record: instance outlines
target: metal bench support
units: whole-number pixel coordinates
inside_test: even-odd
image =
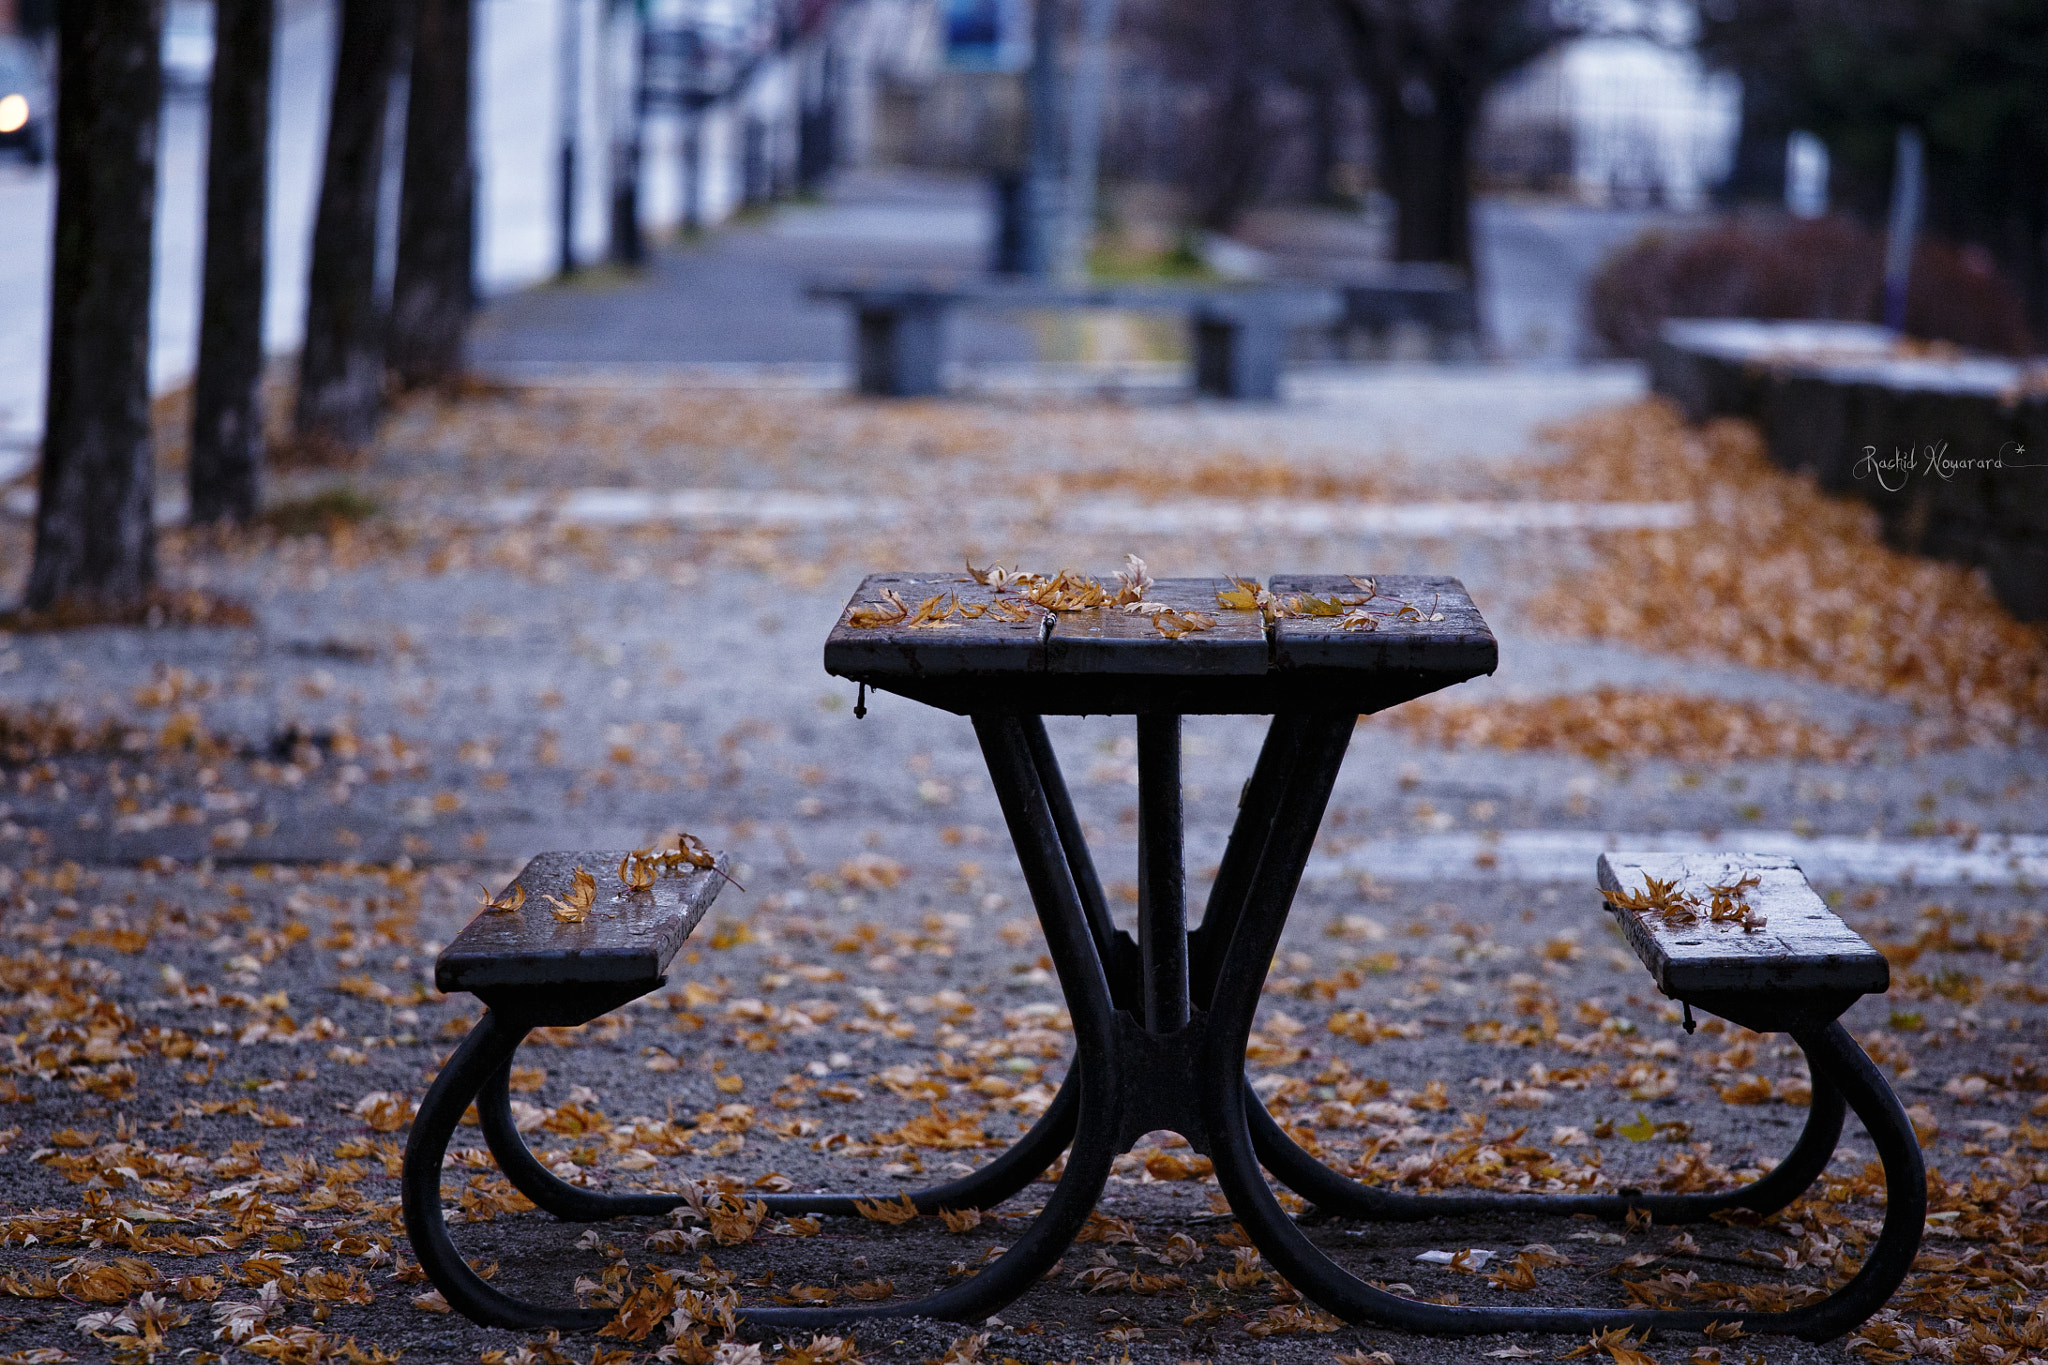
[[[1195,308],[1190,315],[1195,391],[1203,396],[1233,400],[1276,401],[1280,396],[1280,379],[1286,354],[1287,328],[1278,314],[1252,305],[1228,308],[1206,305]]]
[[[856,389],[861,395],[883,397],[927,397],[941,394],[947,323],[954,299],[946,294],[903,295],[859,301],[853,309],[857,366]]]
[[[1409,1194],[1363,1185],[1324,1166],[1291,1141],[1258,1103],[1243,1075],[1243,1056],[1262,985],[1353,728],[1352,714],[1291,713],[1275,717],[1255,768],[1199,931],[1187,934],[1179,844],[1179,720],[1170,714],[1140,717],[1141,942],[1113,928],[1042,721],[1034,715],[978,714],[973,720],[1074,1021],[1076,1055],[1057,1097],[1020,1142],[972,1175],[910,1196],[921,1212],[991,1206],[1015,1195],[1068,1148],[1067,1165],[1045,1209],[1007,1252],[968,1280],[916,1301],[823,1307],[747,1307],[741,1316],[764,1329],[823,1329],[862,1319],[908,1315],[976,1322],[1026,1292],[1059,1258],[1096,1204],[1115,1157],[1153,1129],[1173,1129],[1210,1157],[1234,1212],[1275,1267],[1314,1300],[1351,1321],[1441,1335],[1639,1329],[1700,1330],[1713,1321],[1822,1341],[1844,1333],[1882,1306],[1910,1269],[1926,1211],[1925,1171],[1910,1123],[1883,1078],[1838,1022],[1793,1034],[1810,1062],[1814,1091],[1806,1127],[1793,1151],[1766,1178],[1726,1193],[1672,1196],[1626,1191],[1595,1195]],[[1652,1213],[1662,1223],[1698,1222],[1728,1208],[1770,1213],[1800,1196],[1826,1167],[1848,1109],[1854,1109],[1873,1138],[1887,1179],[1888,1205],[1878,1241],[1851,1282],[1819,1302],[1780,1314],[1698,1309],[1457,1307],[1418,1302],[1374,1288],[1331,1261],[1279,1207],[1260,1165],[1328,1212],[1382,1222],[1455,1216]],[[606,1195],[558,1179],[527,1149],[511,1118],[507,1078],[515,1050],[531,1027],[593,1019],[649,985],[632,983],[572,1001],[552,997],[545,1016],[518,1013],[519,992],[489,992],[490,1009],[438,1075],[411,1130],[403,1188],[406,1225],[423,1267],[454,1308],[479,1321],[512,1328],[595,1329],[610,1318],[604,1310],[523,1302],[485,1284],[458,1255],[444,1223],[440,1179],[447,1146],[467,1105],[476,1102],[486,1141],[509,1180],[539,1207],[569,1222],[662,1214],[685,1202],[665,1193]],[[855,1215],[855,1194],[765,1195],[774,1214]]]

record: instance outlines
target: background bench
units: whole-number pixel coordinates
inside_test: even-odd
[[[1331,324],[1344,310],[1336,289],[1320,285],[1065,285],[995,280],[957,280],[944,277],[863,277],[812,282],[806,295],[847,304],[853,317],[855,388],[862,395],[892,397],[934,396],[942,392],[948,318],[955,307],[968,306],[1021,310],[1094,308],[1182,314],[1188,321],[1191,347],[1191,386],[1197,394],[1228,399],[1277,400],[1291,330]]]
[[[1373,355],[1387,355],[1394,332],[1403,326],[1416,326],[1428,334],[1432,355],[1439,360],[1468,360],[1479,354],[1478,313],[1470,277],[1453,266],[1409,261],[1338,272],[1329,277],[1341,300],[1341,312],[1332,332],[1338,355],[1350,355],[1352,337],[1363,334]]]

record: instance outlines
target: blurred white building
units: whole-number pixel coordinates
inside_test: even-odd
[[[1591,204],[1663,205],[1679,209],[1698,208],[1730,168],[1739,125],[1740,87],[1733,75],[1707,71],[1689,44],[1662,37],[1617,34],[1577,39],[1540,59],[1494,92],[1485,113],[1480,152],[1481,171],[1494,185],[1564,192]]]

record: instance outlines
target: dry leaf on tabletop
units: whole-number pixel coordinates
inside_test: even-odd
[[[651,850],[636,850],[623,857],[618,868],[619,881],[629,890],[635,892],[644,892],[652,889],[656,881],[658,864],[651,856]]]
[[[481,898],[480,911],[487,914],[515,913],[522,907],[527,897],[525,887],[515,884],[499,896],[493,897],[487,888],[479,887]]]
[[[1212,628],[1216,625],[1216,618],[1199,612],[1170,610],[1153,614],[1150,619],[1158,632],[1170,639],[1178,640],[1188,635]]]
[[[596,879],[579,864],[572,874],[572,889],[565,899],[548,894],[544,897],[550,904],[551,913],[559,921],[566,923],[581,923],[587,919],[595,903]]]

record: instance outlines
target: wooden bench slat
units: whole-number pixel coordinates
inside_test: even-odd
[[[480,911],[437,958],[435,981],[443,993],[528,986],[540,989],[657,981],[708,909],[726,879],[717,872],[703,869],[659,877],[650,891],[634,892],[621,883],[617,869],[626,852],[544,852],[531,860],[512,883],[527,893],[521,908],[512,912]],[[596,878],[596,898],[588,918],[577,924],[557,920],[546,896],[568,897],[578,865]]]
[[[1733,922],[1712,923],[1703,915],[1691,925],[1674,926],[1650,913],[1613,909],[1621,928],[1666,995],[1681,1000],[1742,995],[1796,999],[1803,994],[1855,997],[1888,989],[1889,965],[1883,956],[1837,916],[1810,886],[1795,860],[1788,855],[1609,852],[1597,861],[1600,889],[1618,893],[1643,891],[1648,877],[1677,882],[1706,900],[1709,886],[1732,884],[1751,874],[1760,879],[1745,898],[1767,922],[1762,930],[1750,931]]]

